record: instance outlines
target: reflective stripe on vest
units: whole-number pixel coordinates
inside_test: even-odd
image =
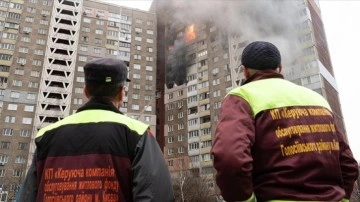
[[[106,110],[86,110],[74,114],[63,119],[55,123],[40,129],[36,136],[36,138],[41,136],[46,132],[64,125],[73,124],[93,123],[110,122],[117,123],[125,125],[131,130],[135,131],[140,135],[144,134],[144,133],[148,128],[149,126],[141,122],[121,114],[114,112]]]
[[[272,78],[270,79],[266,79],[254,81],[242,86],[236,88],[230,91],[227,95],[233,95],[241,97],[247,101],[252,108],[254,117],[260,112],[265,110],[284,107],[297,106],[321,106],[326,108],[330,111],[332,111],[328,103],[321,95],[314,91],[304,88],[284,79],[276,78]]]

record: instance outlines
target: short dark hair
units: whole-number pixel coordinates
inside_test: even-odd
[[[259,70],[272,69],[276,69],[281,63],[281,56],[279,51],[277,47],[273,44],[269,42],[261,41],[255,41],[246,46],[244,50],[243,51],[241,59],[242,65],[243,65],[247,68],[255,69]]]

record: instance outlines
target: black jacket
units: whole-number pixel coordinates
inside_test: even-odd
[[[168,169],[161,151],[154,137],[149,130],[149,126],[121,114],[111,103],[104,100],[92,99],[76,113],[42,129],[38,133],[35,140],[37,148],[31,167],[18,195],[18,201],[96,201],[174,201],[172,186]]]

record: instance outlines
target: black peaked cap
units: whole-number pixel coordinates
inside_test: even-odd
[[[85,80],[88,83],[109,84],[120,83],[125,81],[130,82],[131,80],[127,78],[128,74],[128,68],[124,61],[112,58],[99,58],[101,59],[96,59],[91,61],[84,66]]]

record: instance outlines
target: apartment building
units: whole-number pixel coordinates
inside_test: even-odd
[[[200,5],[185,7],[192,3],[181,3],[174,1],[155,0],[151,8],[157,13],[158,23],[158,71],[166,72],[164,76],[157,78],[164,83],[157,83],[157,87],[164,96],[165,107],[158,106],[161,115],[156,118],[164,124],[165,144],[164,153],[174,180],[185,170],[198,171],[193,172],[206,179],[208,187],[215,191],[214,178],[215,172],[212,165],[211,147],[222,99],[233,88],[240,85],[244,79],[240,67],[241,52],[250,40],[260,40],[271,34],[282,40],[282,27],[277,25],[271,30],[271,24],[265,24],[266,28],[260,27],[249,34],[250,25],[241,27],[237,30],[244,30],[242,34],[232,32],[235,28],[226,29],[225,25],[230,27],[235,21],[239,25],[244,25],[241,15],[235,20],[230,17],[220,23],[216,21],[222,16],[217,12],[214,17],[209,16],[204,20],[200,20],[201,16],[223,8],[218,5]],[[296,40],[296,46],[290,46],[290,49],[299,49],[290,57],[283,52],[284,59],[283,70],[285,78],[293,82],[307,87],[323,95],[329,102],[334,112],[339,131],[346,133],[341,112],[337,88],[327,44],[318,1],[314,0],[299,0],[290,2],[288,9],[295,9],[292,11],[288,11],[293,19],[280,18],[281,23],[289,23],[292,35]],[[236,13],[240,12],[242,4],[244,11],[254,4],[239,1]],[[228,16],[226,12],[232,13],[231,6],[224,9],[223,15]],[[255,33],[259,31],[265,32],[269,30],[275,33]],[[252,16],[257,18],[256,23],[260,24],[262,19]],[[265,2],[266,6],[271,6],[271,1]],[[269,18],[280,20],[269,14]],[[195,18],[185,18],[194,14]],[[179,13],[188,12],[186,16]],[[263,11],[256,15],[264,15]],[[216,7],[212,11],[211,7]]]
[[[93,0],[14,0],[10,1],[0,0],[0,185],[1,201],[13,201],[20,183],[24,178],[26,170],[30,164],[35,148],[34,139],[38,130],[73,113],[88,100],[83,96],[84,79],[83,66],[94,58],[109,57],[123,59],[129,66],[129,77],[132,81],[127,90],[128,98],[124,102],[120,110],[129,116],[149,124],[152,130],[156,131],[155,93],[157,40],[156,19],[154,13],[128,8]]]

